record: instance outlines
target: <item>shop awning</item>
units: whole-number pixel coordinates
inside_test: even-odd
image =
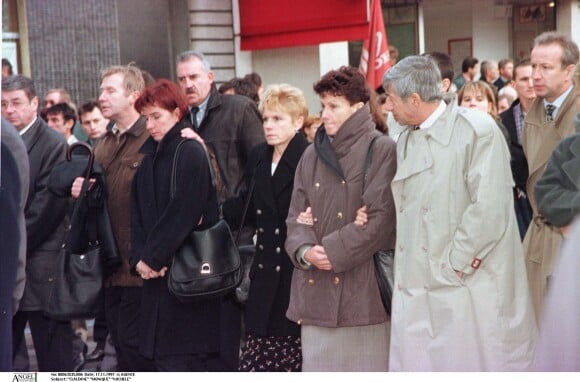
[[[369,17],[368,0],[240,0],[239,5],[241,33],[241,50],[254,50],[317,44],[328,42],[352,40],[361,40],[367,37],[369,25]]]

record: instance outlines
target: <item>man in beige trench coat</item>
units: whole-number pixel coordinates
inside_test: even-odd
[[[567,37],[555,32],[546,32],[536,37],[531,55],[534,89],[537,96],[526,116],[524,123],[522,147],[528,162],[529,174],[526,186],[529,199],[533,212],[533,218],[523,242],[530,289],[536,317],[540,319],[548,284],[548,279],[553,272],[562,238],[559,228],[551,225],[540,215],[534,191],[535,184],[544,172],[550,155],[561,140],[575,132],[573,121],[577,111],[574,102],[574,85],[572,79],[579,57],[578,46]],[[550,116],[546,111],[553,108]]]
[[[514,213],[509,151],[501,131],[490,116],[477,110],[459,107],[454,103],[447,105],[442,101],[439,70],[428,57],[410,56],[401,61],[386,74],[383,80],[389,109],[400,124],[408,127],[401,135],[397,143],[397,172],[392,184],[397,216],[397,231],[395,263],[395,284],[392,311],[390,360],[389,369],[393,371],[524,371],[531,366],[537,331],[527,281],[522,248]]]

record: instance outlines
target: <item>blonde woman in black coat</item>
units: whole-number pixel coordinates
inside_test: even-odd
[[[240,371],[301,371],[300,326],[286,318],[286,311],[288,307],[293,266],[284,248],[286,236],[286,219],[290,203],[296,166],[309,142],[299,131],[308,115],[306,100],[301,90],[288,84],[270,85],[266,90],[259,106],[262,116],[266,143],[257,145],[252,152],[245,175],[246,190],[250,189],[250,184],[255,181],[246,219],[246,224],[253,224],[257,229],[256,254],[250,274],[251,284],[244,314],[246,330],[246,344],[240,360]],[[249,195],[247,190],[236,198],[227,200],[223,206],[224,217],[234,227],[239,227],[244,203]]]

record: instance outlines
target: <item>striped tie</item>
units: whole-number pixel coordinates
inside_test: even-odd
[[[546,120],[549,121],[553,121],[554,119],[554,118],[553,114],[556,108],[553,104],[547,104],[545,108],[546,116]]]

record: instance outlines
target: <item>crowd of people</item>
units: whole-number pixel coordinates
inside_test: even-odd
[[[580,211],[580,100],[579,46],[559,32],[545,32],[535,38],[530,57],[521,61],[464,59],[460,75],[455,76],[450,56],[439,51],[401,58],[386,73],[379,89],[371,89],[357,68],[345,66],[327,72],[312,86],[321,103],[320,113],[309,111],[303,90],[286,83],[264,85],[256,72],[217,85],[210,64],[201,52],[185,51],[176,57],[176,82],[154,78],[133,64],[103,68],[99,96],[76,107],[65,89],[51,88],[42,107],[32,79],[3,69],[1,104],[2,119],[1,262],[0,370],[29,370],[19,357],[25,350],[25,327],[29,325],[40,371],[79,371],[87,360],[100,361],[99,371],[534,371],[580,370],[577,292],[580,288],[570,271],[577,262],[578,224],[573,220]],[[72,178],[62,197],[51,189],[51,175],[66,156],[68,146],[79,141],[89,143],[104,178],[105,205],[122,263],[105,278],[102,306],[93,323],[94,350],[88,352],[85,320],[61,321],[45,314],[64,238],[70,230],[70,207],[88,188],[83,177]],[[234,293],[195,302],[183,302],[169,291],[167,279],[174,254],[191,231],[209,228],[222,217],[240,237],[239,245],[255,246],[255,255],[249,274],[251,282],[247,300],[241,303]],[[382,303],[372,258],[378,250],[395,250],[392,308],[388,314]]]

